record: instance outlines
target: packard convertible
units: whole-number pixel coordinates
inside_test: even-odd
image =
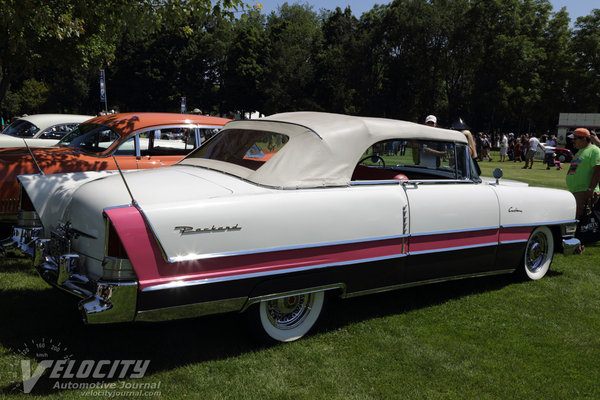
[[[498,274],[516,273],[526,279],[537,280],[546,275],[556,251],[572,252],[578,241],[575,237],[575,200],[568,191],[528,186],[524,183],[476,176],[463,133],[395,120],[306,112],[274,114],[263,119],[229,122],[222,131],[173,166],[146,171],[77,173],[48,176],[21,176],[21,220],[28,222],[13,229],[12,243],[33,257],[36,269],[47,282],[80,297],[79,307],[86,323],[95,324],[131,321],[156,321],[227,312],[247,312],[267,340],[292,341],[305,335],[318,319],[327,296],[350,297],[441,281]]]

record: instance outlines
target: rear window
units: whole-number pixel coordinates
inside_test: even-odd
[[[28,121],[24,120],[17,120],[4,129],[5,130],[1,132],[4,134],[16,137],[26,138],[30,138],[34,136],[39,130],[37,126]]]
[[[238,129],[231,129],[223,131],[188,156],[187,158],[200,158],[216,160],[230,163],[254,170],[256,170],[283,148],[290,138],[285,135],[273,132]]]

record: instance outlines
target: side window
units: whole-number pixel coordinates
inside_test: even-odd
[[[111,130],[107,128],[105,129],[99,128],[78,136],[70,138],[70,145],[81,149],[90,152],[100,153],[106,151],[113,143],[119,139],[119,136]]]
[[[187,154],[197,146],[196,143],[194,128],[186,127],[178,127],[174,128],[161,128],[139,133],[140,143],[140,155],[145,156],[178,155],[183,156]]]
[[[120,145],[116,150],[114,153],[115,156],[134,156],[136,155],[135,148],[135,137],[131,137]]]
[[[58,124],[60,125],[55,125],[46,129],[41,133],[39,137],[43,139],[60,139],[76,127],[79,124]]]
[[[453,142],[412,140],[397,139],[379,142],[372,145],[364,152],[353,174],[352,180],[427,179],[463,179],[468,176],[465,153],[466,146],[460,145],[458,150]],[[462,161],[457,163],[458,158]]]
[[[215,135],[220,131],[220,128],[201,128],[200,131],[201,143],[204,143]]]

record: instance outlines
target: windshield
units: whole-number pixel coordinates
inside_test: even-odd
[[[238,165],[252,170],[256,170],[266,162],[286,144],[289,140],[288,136],[273,132],[238,129],[230,129],[217,134],[214,138],[189,155],[186,159],[201,158],[222,161]]]
[[[116,142],[119,140],[120,136],[106,126],[94,124],[81,124],[76,128],[74,129],[61,140],[58,144],[60,146],[67,146],[79,149],[86,152],[97,153],[103,153]]]
[[[40,129],[35,125],[30,122],[25,120],[19,119],[11,124],[2,131],[2,133],[8,135],[16,137],[26,138],[30,138],[34,136]]]

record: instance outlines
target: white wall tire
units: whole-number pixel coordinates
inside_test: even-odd
[[[274,341],[283,342],[289,342],[294,341],[302,337],[313,327],[320,315],[324,304],[325,296],[324,291],[319,292],[289,296],[277,299],[263,301],[259,304],[258,311],[260,324],[266,335]]]
[[[526,246],[525,253],[523,259],[523,267],[522,269],[523,277],[532,280],[538,280],[544,277],[550,268],[554,252],[554,242],[552,233],[548,227],[544,226],[535,229],[530,236]]]

